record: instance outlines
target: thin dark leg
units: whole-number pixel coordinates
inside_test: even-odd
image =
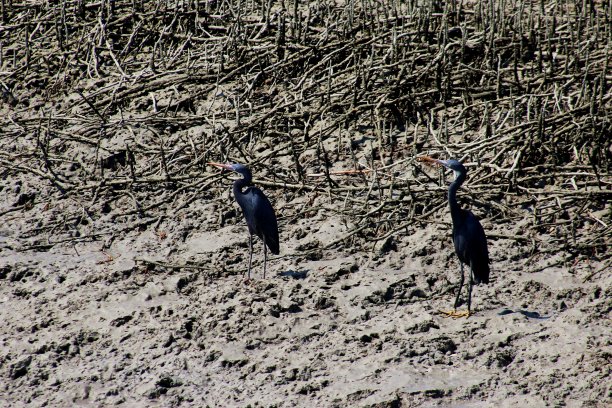
[[[460,260],[460,268],[461,274],[459,286],[457,290],[457,293],[455,302],[454,306],[455,310],[458,306],[459,304],[461,290],[464,283],[464,271],[463,264]]]
[[[250,254],[249,256],[248,275],[248,279],[250,279],[250,275],[252,263],[253,249],[253,240],[252,235],[249,235],[249,250]]]
[[[470,266],[470,273],[468,291],[468,296],[467,305],[468,313],[470,313],[471,309],[471,299],[473,280],[473,270],[471,264]]]
[[[267,248],[265,240],[265,238],[263,239],[264,253],[264,264],[263,275],[263,279],[265,279],[267,262]]]

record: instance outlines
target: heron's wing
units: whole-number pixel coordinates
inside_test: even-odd
[[[471,262],[476,281],[481,281],[488,284],[489,278],[489,258],[487,240],[483,227],[475,216],[469,211],[466,220],[466,225],[470,241],[469,246],[469,258]]]
[[[270,250],[274,254],[279,254],[279,236],[277,220],[274,210],[270,202],[263,192],[258,187],[252,187],[247,190],[253,211],[254,232],[262,239],[263,239]]]

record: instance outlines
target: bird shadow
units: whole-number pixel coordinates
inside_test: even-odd
[[[497,313],[500,316],[502,316],[514,313],[518,313],[532,319],[548,319],[552,316],[542,316],[539,312],[523,310],[517,310],[515,311],[507,308]]]
[[[287,270],[289,271],[282,272],[278,275],[285,277],[290,277],[294,279],[304,279],[308,276],[309,272],[308,270],[301,270],[297,271],[291,270]]]

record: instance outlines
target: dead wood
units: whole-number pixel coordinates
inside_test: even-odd
[[[472,176],[461,192],[481,219],[530,219],[524,230],[489,235],[493,238],[532,242],[573,255],[608,257],[611,234],[602,234],[611,224],[610,134],[610,11],[600,2],[578,10],[572,2],[552,9],[558,14],[520,3],[504,8],[464,4],[459,10],[440,12],[432,2],[418,7],[413,2],[337,3],[322,8],[306,2],[293,2],[289,13],[276,2],[166,2],[162,8],[155,2],[112,1],[65,6],[51,2],[3,2],[0,32],[0,77],[1,101],[0,172],[7,181],[29,174],[50,184],[49,196],[56,194],[80,204],[62,209],[75,215],[87,211],[97,223],[117,195],[129,197],[131,205],[117,210],[113,217],[148,216],[131,227],[144,228],[171,213],[189,211],[191,204],[214,197],[216,176],[204,165],[210,159],[248,162],[269,194],[294,199],[307,192],[312,200],[342,209],[341,216],[354,227],[327,247],[382,240],[444,212],[445,177],[413,161],[420,153],[463,159]],[[129,150],[132,160],[104,170],[104,159]],[[554,226],[556,240],[541,238]],[[0,214],[16,214],[16,209],[3,209]]]

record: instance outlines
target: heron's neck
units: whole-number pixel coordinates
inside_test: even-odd
[[[448,198],[450,209],[452,219],[454,223],[460,221],[461,208],[460,208],[456,197],[458,189],[462,185],[466,178],[465,174],[459,174],[456,178],[453,183],[450,184],[448,192]]]
[[[242,195],[243,193],[243,188],[244,188],[251,185],[252,183],[251,179],[250,178],[248,179],[242,178],[235,181],[234,180],[233,186],[233,190],[234,196]]]

